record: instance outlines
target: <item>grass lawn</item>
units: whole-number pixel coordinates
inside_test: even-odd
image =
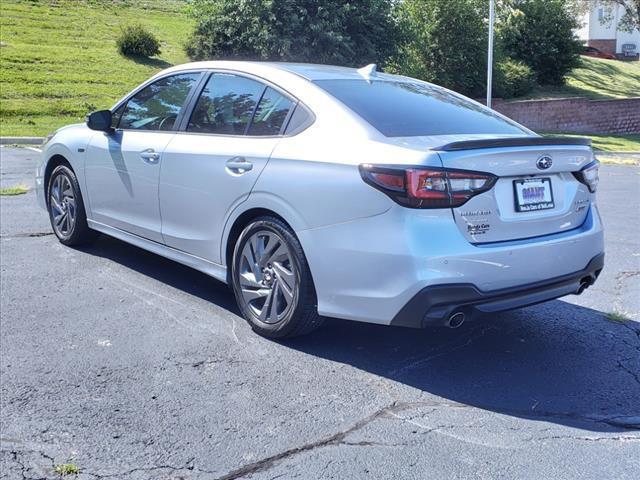
[[[579,96],[594,99],[605,99],[635,97],[640,97],[640,62],[626,62],[593,58],[581,56],[581,66],[575,69],[568,75],[566,84],[561,87],[539,87],[525,97],[519,99],[533,98],[537,99],[544,98],[572,97]]]
[[[18,186],[4,188],[0,188],[0,196],[14,196],[24,194],[28,192],[30,188],[25,185],[16,185]]]
[[[593,145],[595,149],[603,151],[616,152],[640,152],[640,134],[634,134],[630,135],[619,135],[615,136],[599,135],[589,135],[593,142]]]
[[[82,121],[88,112],[98,109],[111,107],[117,100],[154,73],[171,65],[188,61],[183,46],[192,29],[191,21],[185,13],[186,3],[181,0],[35,0],[28,1],[0,0],[0,136],[42,136],[66,124]],[[131,23],[142,23],[160,39],[162,52],[158,58],[145,61],[135,61],[119,55],[115,42],[122,26]]]
[[[568,133],[549,133],[545,135],[553,136],[586,137],[592,139],[593,149],[605,152],[640,152],[640,134],[618,135],[605,135],[587,134],[583,135]]]
[[[549,136],[584,137],[590,138],[594,149],[605,152],[640,152],[640,134],[614,135],[585,134],[565,133],[545,133],[542,135]]]
[[[188,61],[183,47],[192,29],[192,21],[186,14],[188,0],[0,0],[0,136],[43,136],[61,126],[82,121],[88,112],[112,106],[117,100],[154,73],[171,65]],[[582,66],[571,73],[566,86],[540,88],[527,98],[547,98],[573,96],[585,96],[591,98],[614,98],[640,95],[640,61],[631,63],[582,57]],[[160,39],[162,52],[159,57],[149,60],[134,60],[119,55],[115,42],[122,26],[141,22]],[[602,137],[602,149],[639,151],[637,135],[628,137]]]

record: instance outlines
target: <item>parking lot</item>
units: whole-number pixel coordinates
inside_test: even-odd
[[[0,198],[1,294],[0,369],[2,478],[58,478],[53,466],[71,462],[80,467],[79,479],[108,478],[139,479],[410,478],[637,478],[640,470],[640,166],[602,166],[599,202],[606,230],[606,267],[597,284],[585,293],[464,325],[459,329],[409,330],[333,320],[310,336],[283,342],[268,341],[254,334],[239,315],[228,287],[205,275],[105,236],[90,248],[74,249],[62,246],[53,235],[45,212],[37,207],[34,193]],[[37,151],[2,147],[1,187],[32,183]]]

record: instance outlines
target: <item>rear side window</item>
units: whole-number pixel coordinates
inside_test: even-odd
[[[200,73],[189,73],[166,77],[155,82],[141,90],[128,100],[119,120],[118,127],[124,129],[155,130],[165,131],[172,130],[179,113],[191,89],[200,76]],[[120,114],[119,109],[115,113]]]
[[[504,119],[490,110],[444,90],[421,82],[404,82],[375,80],[370,82],[363,80],[319,80],[315,83],[350,108],[387,137],[459,134],[512,134],[521,135],[527,132],[515,123]]]
[[[305,107],[298,103],[288,122],[285,133],[285,135],[294,135],[302,131],[312,124],[314,120],[313,116]]]
[[[248,134],[255,136],[276,135],[280,134],[284,122],[293,106],[293,102],[288,98],[268,86],[259,103],[253,118]]]
[[[264,85],[259,82],[243,77],[231,74],[221,73],[213,73],[209,79],[194,109],[186,131],[204,133],[239,135],[244,134],[259,101],[265,89]]]

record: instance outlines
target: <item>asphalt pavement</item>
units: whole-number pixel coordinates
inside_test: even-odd
[[[280,343],[257,337],[239,315],[228,287],[198,272],[103,235],[94,246],[78,249],[61,246],[53,235],[45,212],[38,209],[33,191],[21,196],[0,197],[0,446],[2,479],[58,478],[53,467],[70,462],[80,467],[79,479],[273,479],[277,478],[394,479],[404,478],[637,479],[640,475],[640,167],[602,166],[599,202],[606,229],[606,267],[597,284],[583,294],[496,316],[455,329],[410,330],[334,320],[312,335]],[[1,147],[0,187],[32,183],[37,151]]]

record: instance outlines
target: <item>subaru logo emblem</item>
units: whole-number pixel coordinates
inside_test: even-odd
[[[536,163],[538,169],[544,170],[548,169],[552,166],[553,162],[551,157],[546,155],[539,157]]]

